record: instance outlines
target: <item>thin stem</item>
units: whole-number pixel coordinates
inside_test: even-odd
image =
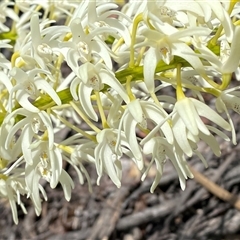
[[[144,52],[145,52],[146,47],[142,47],[140,51],[137,59],[135,63],[135,66],[139,66],[142,60]]]
[[[11,64],[13,68],[15,66],[15,62],[16,60],[20,55],[19,51],[15,51],[17,52],[14,52],[11,58]]]
[[[63,123],[71,129],[72,129],[77,132],[84,136],[92,141],[96,142],[96,140],[95,136],[93,136],[87,133],[81,129],[80,129],[68,121],[57,114],[53,111],[50,112]]]
[[[133,93],[132,92],[131,85],[132,75],[128,76],[127,77],[126,86],[126,90],[129,97],[131,101],[136,99]]]
[[[181,100],[181,99],[185,98],[185,95],[182,88],[181,75],[181,64],[178,64],[177,67],[177,77],[176,75],[177,87],[176,92],[177,100]]]
[[[103,128],[109,128],[108,124],[107,123],[107,122],[103,108],[101,101],[101,100],[100,96],[99,91],[94,91],[96,97],[98,109],[100,114],[101,119]]]
[[[116,52],[119,47],[124,43],[124,39],[122,38],[120,38],[117,43],[117,45],[116,43],[112,50],[114,52]]]
[[[129,67],[132,68],[134,67],[134,46],[136,41],[136,37],[138,26],[138,25],[143,19],[143,15],[141,12],[134,20],[133,25],[131,38],[130,55]]]
[[[65,152],[69,154],[72,154],[74,152],[74,148],[72,148],[72,147],[60,144],[57,144],[57,147]]]
[[[81,110],[73,101],[70,101],[70,104],[73,108],[79,115],[88,125],[91,128],[97,133],[99,133],[101,130],[93,124],[90,120]]]
[[[155,103],[160,107],[161,107],[161,105],[155,93],[156,92],[151,92],[150,94]]]
[[[229,85],[231,81],[232,77],[232,73],[227,73],[229,74],[223,74],[222,77],[222,83],[219,87],[219,90],[225,90]]]
[[[219,89],[219,84],[216,83],[210,78],[205,74],[202,74],[201,77],[202,77],[214,88]]]

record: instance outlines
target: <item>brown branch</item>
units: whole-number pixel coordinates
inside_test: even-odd
[[[206,189],[213,194],[222,200],[228,202],[237,209],[240,210],[240,200],[236,195],[232,194],[228,191],[224,189],[210,180],[202,174],[197,171],[191,167],[190,168],[190,169],[194,176],[195,180],[199,183]]]

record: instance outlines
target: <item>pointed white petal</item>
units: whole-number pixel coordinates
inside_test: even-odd
[[[218,143],[214,137],[212,136],[214,135],[209,135],[209,136],[202,133],[199,133],[199,137],[207,144],[208,144],[211,149],[215,155],[219,157],[221,154],[220,148]]]
[[[57,105],[61,105],[61,100],[55,91],[47,81],[43,79],[38,79],[34,81],[34,82],[38,89],[41,89],[45,91],[53,100]]]
[[[26,94],[28,93],[21,91],[23,92],[18,91],[16,94],[16,98],[20,105],[27,110],[31,112],[35,112],[36,113],[40,112],[40,110],[32,104],[30,103],[29,98],[29,94]]]
[[[156,169],[157,169],[156,173],[155,178],[150,189],[150,192],[153,193],[154,193],[154,191],[158,185],[160,181],[162,176],[163,168],[162,163],[156,160],[155,162],[156,164]]]
[[[118,176],[119,176],[119,174],[118,172],[122,170],[118,168],[120,167],[116,165],[115,165],[114,161],[118,160],[113,158],[117,157],[116,154],[113,153],[111,149],[108,145],[106,145],[103,152],[101,158],[103,162],[104,160],[104,166],[108,175],[116,186],[119,188],[120,188],[121,184],[121,182]]]
[[[208,166],[208,164],[202,154],[197,150],[194,151],[194,152],[200,159],[203,163],[206,169]]]
[[[133,119],[131,115],[129,114],[128,113],[123,121],[124,130],[130,147],[130,149],[134,156],[136,160],[136,163],[139,169],[142,170],[143,166],[143,159],[142,155],[137,139],[135,129],[136,129],[137,121]]]
[[[78,94],[81,105],[88,116],[95,121],[98,121],[98,117],[92,105],[91,98],[90,99],[91,95],[93,89],[89,87],[82,83],[80,83],[78,90],[79,90]]]
[[[5,139],[5,148],[9,148],[9,144],[10,145],[14,135],[16,134],[18,130],[19,130],[23,127],[28,123],[29,119],[25,118],[26,119],[23,119],[15,124],[10,130],[8,133],[7,137]],[[8,120],[7,118],[5,121]]]
[[[48,144],[49,150],[52,150],[54,143],[54,134],[53,127],[50,117],[47,113],[48,112],[42,111],[40,112],[39,113],[39,117],[40,115],[42,122],[43,120],[44,125],[47,129],[48,135]]]
[[[154,93],[155,86],[154,83],[155,70],[158,62],[160,59],[160,57],[158,53],[157,55],[157,50],[154,48],[150,47],[150,48],[147,52],[144,59],[144,69],[143,67],[144,83],[145,83],[147,88],[150,93]]]
[[[180,185],[182,190],[185,190],[186,184],[186,179],[184,175],[183,174],[182,170],[181,165],[176,157],[176,153],[175,149],[170,149],[166,150],[167,157],[168,156],[177,172],[179,179]],[[172,151],[173,150],[175,151]]]
[[[30,24],[31,28],[31,34],[33,45],[36,46],[40,44],[41,42],[42,37],[41,36],[39,26],[39,18],[37,14],[33,14],[31,18]]]
[[[25,137],[22,139],[21,146],[23,154],[25,160],[28,165],[32,165],[33,163],[32,150],[30,149],[30,145],[31,145],[34,133],[31,131],[29,126],[26,126],[23,130],[21,134],[23,134],[21,135]]]
[[[204,74],[205,72],[204,67],[200,59],[196,55],[194,51],[185,43],[173,43],[172,48],[172,54],[175,55],[176,55],[184,59],[189,63],[190,63],[193,68],[199,73]]]
[[[71,95],[73,96],[74,100],[78,100],[77,89],[78,84],[79,86],[80,80],[77,76],[76,79],[75,77],[71,83],[70,88]]]
[[[216,112],[204,103],[201,102],[195,99],[191,98],[191,100],[193,103],[199,115],[205,117],[213,122],[217,124],[221,127],[227,130],[231,130],[231,128],[228,122],[226,121]]]
[[[240,26],[236,26],[235,29],[233,39],[231,46],[231,50],[230,55],[227,61],[223,64],[222,71],[225,73],[230,73],[234,72],[238,68],[240,59],[240,50],[239,46],[240,32]]]
[[[103,60],[106,66],[110,69],[112,69],[112,60],[107,46],[104,42],[98,41],[94,41],[90,44],[92,44],[92,47],[95,53],[96,54],[100,56]]]
[[[143,104],[145,112],[146,112],[146,117],[152,121],[154,121],[157,125],[165,120],[166,117],[163,114],[155,105],[145,102]],[[173,143],[173,135],[172,130],[168,122],[164,122],[160,128],[162,131],[164,135],[169,143]]]
[[[61,173],[62,169],[62,156],[59,150],[56,147],[52,149],[54,150],[49,150],[49,156],[51,165],[51,169],[53,169],[51,178],[50,183],[51,188],[55,188],[57,185],[59,181],[59,177]]]
[[[184,123],[178,115],[175,115],[173,118],[173,130],[174,136],[176,140],[176,141],[179,145],[182,150],[187,156],[191,157],[192,155],[192,149],[189,143],[187,138],[186,127]]]
[[[61,183],[64,193],[65,199],[68,201],[70,201],[71,197],[71,193],[73,188],[74,188],[74,184],[71,178],[67,172],[63,169],[62,168],[61,174],[59,178],[60,183]]]
[[[99,75],[103,83],[104,83],[111,87],[117,92],[126,103],[129,103],[129,98],[126,92],[126,91],[117,79],[111,74],[107,71],[103,69],[101,71],[100,69]]]
[[[193,104],[189,98],[185,98],[176,102],[175,107],[176,114],[179,114],[187,129],[194,135],[198,135],[198,129],[197,124],[195,120],[196,116],[198,115],[195,108]]]
[[[143,119],[143,113],[141,105],[139,99],[136,99],[132,101],[127,105],[127,107],[129,111],[132,116],[132,117],[137,123],[141,123]]]

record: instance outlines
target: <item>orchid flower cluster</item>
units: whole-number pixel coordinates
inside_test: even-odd
[[[204,142],[216,156],[220,156],[221,150],[216,138],[221,138],[230,142],[227,132],[231,132],[231,141],[236,144],[236,135],[231,115],[233,111],[240,113],[240,85],[230,89],[233,73],[239,80],[240,40],[240,1],[198,0],[177,1],[169,0],[141,1],[131,0],[124,4],[119,1],[70,1],[35,0],[15,1],[5,0],[0,3],[0,184],[0,196],[9,200],[13,215],[14,222],[18,224],[17,209],[18,204],[26,214],[22,198],[30,198],[38,216],[41,212],[41,202],[48,199],[44,187],[47,183],[54,189],[60,182],[66,199],[70,200],[74,184],[72,178],[64,168],[64,161],[72,166],[76,172],[81,184],[87,180],[91,192],[92,181],[86,169],[86,164],[93,164],[98,175],[97,184],[100,184],[101,177],[106,173],[117,187],[121,187],[122,165],[123,156],[134,162],[141,173],[143,181],[153,166],[156,170],[156,175],[150,190],[152,193],[158,185],[162,175],[165,162],[170,161],[178,173],[181,188],[185,189],[186,179],[194,177],[187,163],[187,158],[197,155],[207,167],[205,159],[198,149],[199,142]],[[56,136],[66,127],[75,132],[72,136],[58,141]],[[215,103],[215,107],[209,107],[205,96],[210,96]]]

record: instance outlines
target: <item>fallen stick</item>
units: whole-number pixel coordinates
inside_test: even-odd
[[[202,174],[194,169],[195,168],[190,167],[190,169],[194,176],[194,179],[199,183],[206,189],[213,194],[222,200],[228,202],[237,209],[240,210],[240,200],[236,195],[232,194],[228,191],[216,184],[210,180]]]

